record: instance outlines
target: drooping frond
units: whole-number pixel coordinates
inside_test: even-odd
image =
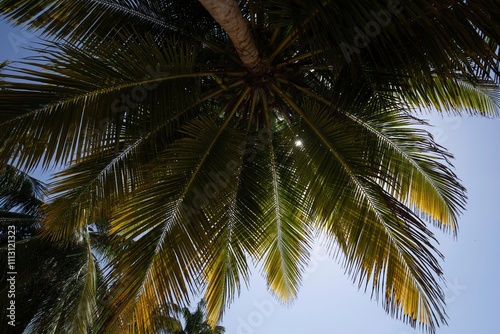
[[[441,179],[448,171],[428,157],[412,154],[413,150],[420,153],[421,142],[410,137],[400,137],[397,131],[398,121],[394,132],[389,131],[390,123],[369,124],[357,127],[340,111],[334,111],[328,108],[320,109],[313,104],[306,104],[302,107],[291,102],[290,98],[276,88],[295,111],[302,115],[295,131],[304,145],[302,155],[297,154],[292,168],[296,168],[299,175],[311,175],[305,198],[311,199],[309,216],[316,222],[316,226],[335,241],[344,254],[346,270],[361,285],[373,284],[374,297],[380,298],[390,314],[414,325],[418,323],[434,328],[445,319],[443,295],[437,279],[442,271],[435,257],[439,254],[432,243],[433,237],[422,220],[402,203],[406,201],[425,212],[438,213],[449,212],[450,219],[454,219],[458,208],[449,203],[461,204],[460,188],[443,189]],[[431,189],[431,203],[415,195],[424,193],[427,188]],[[438,210],[430,205],[443,205],[447,211]],[[432,182],[437,181],[440,187],[434,190]],[[384,136],[378,136],[376,131],[383,131]],[[398,282],[403,276],[405,284]],[[418,131],[410,134],[417,137]],[[368,117],[361,114],[360,118]],[[442,222],[446,220],[439,216]]]
[[[428,86],[415,84],[409,89],[402,93],[402,99],[410,108],[433,108],[440,111],[455,113],[461,115],[465,113],[474,114],[490,117],[498,116],[500,112],[500,93],[497,86],[487,81],[485,82],[474,83],[458,78],[455,82],[443,81],[438,78],[434,78],[434,84],[429,88]]]
[[[307,224],[307,214],[303,209],[305,186],[291,166],[290,155],[289,151],[294,149],[293,144],[294,138],[284,134],[280,136],[269,135],[261,145],[264,146],[261,154],[257,154],[251,165],[261,182],[259,193],[250,192],[247,194],[259,204],[261,213],[257,218],[261,221],[262,233],[258,241],[259,247],[259,258],[262,263],[264,273],[267,279],[269,288],[283,301],[291,301],[297,297],[297,290],[301,282],[301,275],[308,261],[309,255],[309,248],[312,242],[311,231]],[[296,151],[301,149],[295,146]]]

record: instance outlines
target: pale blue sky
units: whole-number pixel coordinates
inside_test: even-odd
[[[456,241],[450,236],[437,232],[437,237],[441,244],[439,248],[446,258],[443,266],[448,284],[447,293],[449,325],[438,330],[438,334],[499,334],[498,323],[498,303],[500,299],[500,272],[499,268],[500,248],[500,179],[498,171],[500,164],[500,149],[496,146],[500,141],[500,119],[493,120],[476,118],[441,117],[435,114],[423,115],[435,126],[430,130],[439,142],[449,149],[455,156],[454,165],[468,192],[469,199],[466,212],[461,216],[459,237]],[[298,298],[292,306],[286,307],[273,303],[274,299],[267,290],[264,281],[256,270],[251,280],[250,291],[243,290],[242,294],[227,312],[222,323],[226,328],[226,334],[270,334],[277,333],[298,334],[311,333],[366,334],[408,334],[421,333],[398,321],[391,319],[375,301],[370,301],[369,295],[359,291],[348,279],[335,261],[327,259],[322,248],[312,256],[312,263]],[[7,26],[4,21],[0,21],[0,59],[14,60],[30,54],[21,48],[36,41],[32,35]]]

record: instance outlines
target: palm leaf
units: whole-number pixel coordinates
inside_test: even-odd
[[[458,114],[462,114],[465,112],[491,117],[498,116],[500,108],[500,96],[497,87],[488,82],[471,83],[462,79],[457,79],[456,83],[444,82],[437,77],[433,79],[435,83],[431,89],[422,85],[412,85],[410,89],[405,92],[402,100],[408,103],[408,108],[434,108],[441,111],[452,112]]]
[[[309,215],[343,252],[348,273],[361,284],[372,284],[375,298],[383,298],[383,305],[390,314],[412,324],[423,323],[433,328],[445,319],[443,295],[435,275],[440,275],[441,270],[435,256],[439,254],[431,242],[433,238],[423,222],[406,206],[385,190],[394,188],[398,194],[406,194],[408,184],[416,188],[415,193],[422,193],[420,187],[430,187],[425,175],[418,175],[422,172],[413,165],[415,161],[403,159],[397,168],[397,173],[402,173],[411,179],[401,184],[378,163],[383,156],[392,152],[387,149],[370,151],[369,146],[376,149],[377,145],[368,144],[373,138],[364,126],[357,131],[355,127],[342,120],[342,114],[337,116],[327,108],[322,110],[308,103],[304,109],[293,103],[288,96],[276,87],[277,91],[301,117],[303,122],[294,132],[302,138],[306,155],[297,155],[293,166],[300,175],[312,175],[305,197],[312,199]],[[435,199],[449,211],[453,219],[456,208],[449,206],[450,199],[441,199],[438,192]],[[416,206],[425,212],[425,201],[420,201]],[[460,192],[451,194],[460,204]],[[415,197],[409,201],[415,205]],[[385,128],[390,124],[383,123]],[[418,161],[419,166],[424,161]],[[405,282],[402,286],[400,280]]]
[[[164,104],[157,106],[158,95],[155,91],[162,82],[207,75],[203,73],[193,73],[193,63],[196,52],[187,45],[178,49],[175,41],[159,47],[151,36],[144,38],[137,36],[137,41],[130,51],[121,50],[120,43],[110,45],[107,52],[102,46],[92,52],[79,50],[76,46],[61,46],[46,52],[49,63],[44,63],[43,59],[32,63],[25,63],[39,69],[19,69],[20,74],[3,74],[3,78],[30,80],[34,83],[17,83],[14,88],[10,83],[3,83],[7,91],[2,92],[2,111],[0,127],[12,129],[12,124],[17,124],[9,133],[19,141],[15,144],[6,135],[1,139],[10,144],[1,154],[5,157],[10,155],[12,159],[16,159],[16,165],[28,169],[32,168],[40,164],[44,167],[80,159],[93,151],[114,148],[113,144],[123,136],[127,137],[140,135],[144,127],[153,125],[140,119],[145,116],[145,110],[151,106],[168,108],[168,103],[184,103],[183,111],[189,102],[180,98],[184,95],[186,97],[194,91],[179,90],[175,85],[167,83],[166,90],[172,90],[161,98]],[[61,121],[65,124],[57,133],[53,133],[54,123]],[[179,115],[175,114],[180,105],[176,105],[173,114],[166,115],[167,119],[178,119]],[[142,52],[146,47],[153,50],[155,57],[151,58]],[[40,122],[38,128],[28,129],[35,120]],[[165,122],[164,113],[156,115],[163,118],[149,121]],[[61,69],[59,73],[52,72],[53,67]],[[113,53],[118,52],[114,57],[109,57],[109,50]],[[120,133],[126,128],[129,133]],[[75,57],[77,62],[69,62]],[[170,100],[171,94],[177,94]],[[74,110],[82,111],[75,114]],[[144,69],[150,72],[145,74]]]
[[[308,261],[310,245],[312,241],[311,232],[307,224],[307,214],[303,209],[303,203],[304,199],[302,195],[306,189],[297,176],[294,170],[289,167],[291,163],[289,155],[290,145],[290,137],[281,138],[273,135],[268,142],[260,143],[264,146],[262,155],[257,155],[252,165],[261,183],[259,194],[251,193],[247,195],[253,197],[260,206],[260,214],[257,218],[261,223],[262,232],[258,241],[259,249],[259,258],[263,263],[263,270],[267,277],[269,287],[281,300],[290,301],[296,297],[301,280],[301,275]]]

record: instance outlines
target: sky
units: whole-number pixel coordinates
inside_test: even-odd
[[[467,208],[459,220],[459,234],[456,240],[449,235],[436,231],[440,251],[446,256],[442,264],[447,285],[445,289],[449,326],[440,327],[437,334],[499,334],[498,323],[498,303],[500,296],[500,180],[499,172],[500,152],[500,119],[443,116],[431,112],[421,115],[433,125],[429,130],[440,144],[444,145],[455,157],[454,161],[455,171],[469,192]],[[370,299],[370,292],[365,293],[349,280],[338,263],[328,257],[324,248],[319,246],[314,250],[297,300],[291,305],[285,306],[276,301],[267,288],[264,280],[256,268],[251,278],[249,289],[243,289],[241,294],[227,311],[222,322],[227,334],[269,334],[276,333],[299,334],[309,333],[368,334],[415,334],[421,332],[389,317],[378,303]],[[23,48],[38,41],[34,35],[18,28],[13,28],[4,21],[0,21],[0,61],[4,59],[15,60],[31,54]]]

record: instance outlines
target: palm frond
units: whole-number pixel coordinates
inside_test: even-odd
[[[268,281],[269,288],[283,301],[290,301],[296,298],[301,281],[301,275],[308,261],[309,255],[309,248],[312,242],[311,232],[307,224],[307,214],[303,209],[303,195],[306,189],[290,166],[290,142],[294,142],[294,137],[286,137],[270,136],[269,141],[264,143],[263,156],[257,155],[252,165],[261,183],[259,194],[249,193],[260,206],[261,215],[257,218],[261,223],[261,234],[258,241],[259,247],[259,259],[262,263],[263,269]]]
[[[432,140],[430,134],[423,130],[419,130],[409,117],[403,116],[396,118],[391,115],[380,116],[376,121],[375,117],[366,119],[346,112],[348,117],[368,131],[379,146],[379,150],[385,154],[381,156],[379,175],[375,177],[391,195],[422,214],[422,218],[428,218],[438,226],[450,231],[457,232],[457,217],[464,208],[465,189],[459,183],[455,174],[446,165],[450,155]]]
[[[428,185],[424,169],[423,174],[414,164],[414,158],[420,166],[423,161],[415,156],[408,160],[403,154],[395,175],[387,175],[384,165],[384,155],[391,153],[387,148],[371,151],[378,146],[370,142],[374,139],[364,126],[359,129],[342,120],[342,112],[337,115],[328,108],[320,109],[315,104],[307,104],[301,107],[293,103],[285,93],[275,88],[297,113],[301,114],[302,124],[298,124],[295,133],[301,136],[305,154],[295,156],[294,166],[300,175],[311,175],[305,198],[311,199],[309,216],[315,221],[319,229],[331,237],[347,259],[345,265],[349,274],[362,285],[372,284],[374,296],[382,299],[385,308],[393,317],[400,318],[414,326],[418,323],[423,324],[431,331],[445,320],[443,295],[437,280],[441,272],[436,256],[440,255],[434,247],[432,234],[412,211],[386,190],[391,186],[406,195],[409,184],[413,189],[412,200],[418,199],[417,194],[423,194],[432,184]],[[437,201],[446,207],[453,217],[454,208],[452,203],[454,199],[461,200],[461,193],[453,188],[451,196],[443,199],[437,194]],[[431,171],[433,181],[445,177],[446,169],[439,171],[442,166],[436,165],[438,170]],[[389,137],[388,141],[398,139],[396,146],[408,145],[407,150],[416,143],[405,139]],[[401,184],[396,177],[401,174],[410,179]],[[425,201],[419,201],[420,208],[425,209]],[[393,162],[399,160],[392,154],[394,160],[387,158]],[[433,175],[439,172],[439,178]],[[389,123],[382,123],[385,128]]]
[[[457,79],[454,83],[443,81],[435,76],[434,83],[431,88],[423,85],[419,86],[415,85],[408,89],[403,94],[402,100],[406,102],[411,109],[416,108],[433,108],[442,111],[455,113],[460,115],[465,112],[491,117],[499,116],[500,108],[500,95],[498,87],[488,82],[482,82],[474,83],[461,79]]]
[[[181,89],[169,81],[200,77],[210,75],[202,72],[196,73],[193,68],[196,53],[192,45],[180,46],[173,40],[160,45],[151,37],[142,37],[136,33],[132,33],[137,38],[135,43],[130,40],[126,51],[119,42],[90,51],[79,50],[77,46],[60,46],[46,52],[46,58],[28,64],[38,69],[24,69],[2,74],[3,78],[11,80],[24,79],[32,83],[5,82],[1,85],[7,89],[0,94],[0,103],[2,107],[0,128],[10,128],[1,139],[8,144],[1,153],[5,160],[12,159],[20,168],[31,169],[40,164],[44,167],[78,160],[90,153],[111,148],[122,137],[139,136],[144,128],[151,127],[160,122],[179,120],[178,109],[185,111],[192,100],[187,97],[196,92]],[[150,108],[166,109],[164,113],[155,113],[160,119],[145,120]],[[55,123],[63,121],[64,125],[54,134]],[[154,56],[144,53],[143,49],[150,49]],[[53,72],[54,67],[58,69],[58,73]],[[37,122],[39,127],[33,127]]]
[[[158,30],[175,28],[158,15],[158,11],[166,9],[164,4],[159,1],[151,1],[140,3],[135,3],[128,1],[99,0],[77,1],[71,3],[59,3],[55,1],[45,1],[41,2],[29,1],[6,1],[0,2],[0,10],[8,14],[8,18],[18,24],[24,24],[29,26],[33,29],[40,29],[44,34],[74,41],[83,41],[96,35],[105,37],[112,33],[115,27],[123,26],[133,21],[138,29],[150,30],[154,29]]]
[[[203,275],[206,286],[204,296],[206,302],[208,322],[212,325],[216,325],[223,315],[226,308],[240,292],[242,283],[248,286],[250,275],[247,254],[255,253],[256,241],[253,232],[255,228],[259,228],[258,224],[254,221],[246,225],[247,220],[237,219],[238,203],[237,197],[240,191],[240,186],[236,185],[232,186],[227,182],[231,181],[230,173],[225,171],[216,176],[220,178],[225,177],[222,183],[218,183],[221,187],[225,185],[229,189],[224,189],[222,193],[229,197],[226,211],[216,222],[217,229],[205,255],[207,259]],[[219,214],[217,208],[213,213],[210,206],[205,208],[211,217]]]

